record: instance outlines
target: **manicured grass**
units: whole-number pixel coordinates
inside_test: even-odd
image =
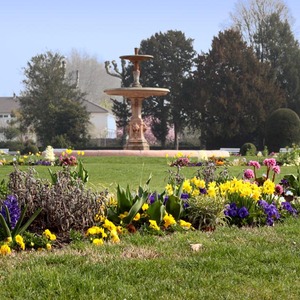
[[[276,299],[299,299],[300,291],[299,275],[300,269],[300,242],[299,229],[300,223],[299,219],[288,219],[285,223],[270,227],[240,229],[236,228],[220,227],[213,233],[194,232],[178,233],[162,237],[136,234],[122,237],[120,244],[111,244],[98,247],[90,244],[75,243],[53,252],[25,253],[1,258],[0,280],[1,284],[0,299],[214,299]],[[192,251],[190,244],[199,243],[203,245],[198,252]]]

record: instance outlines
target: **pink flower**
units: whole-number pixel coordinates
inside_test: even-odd
[[[255,176],[253,170],[249,169],[246,169],[244,172],[244,178],[247,179],[255,178]]]
[[[269,168],[271,168],[275,166],[276,164],[276,160],[273,158],[268,158],[270,159],[265,159],[263,162],[263,164]]]
[[[251,166],[252,166],[257,169],[259,169],[261,167],[259,163],[260,162],[254,161],[249,161],[248,165]]]
[[[272,170],[275,172],[273,173],[280,174],[280,166],[276,165],[274,166],[273,166]]]
[[[280,195],[282,194],[284,190],[283,191],[283,187],[279,184],[278,183],[275,187],[275,192]]]

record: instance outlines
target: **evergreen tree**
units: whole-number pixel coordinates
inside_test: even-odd
[[[87,131],[87,127],[89,123],[89,116],[85,106],[81,103],[85,96],[76,87],[76,82],[71,82],[66,73],[64,57],[57,53],[48,52],[33,57],[24,70],[24,74],[26,78],[23,82],[25,86],[25,90],[21,94],[20,99],[20,107],[21,119],[24,125],[28,126],[32,125],[38,138],[39,143],[44,147],[50,144],[59,137],[64,137],[71,147],[81,147],[86,143],[88,136]]]
[[[185,37],[184,33],[180,31],[174,31],[170,30],[165,33],[160,32],[155,34],[148,39],[141,42],[140,49],[140,53],[152,55],[155,57],[151,60],[141,63],[141,82],[144,87],[160,87],[170,89],[170,93],[163,97],[153,97],[147,100],[143,101],[144,109],[144,114],[151,117],[153,121],[151,129],[156,138],[160,141],[163,148],[165,147],[167,135],[170,127],[174,127],[175,134],[174,147],[178,149],[178,135],[184,128],[187,116],[184,110],[184,99],[182,99],[182,89],[184,80],[188,77],[192,70],[195,54],[192,44],[193,40]]]
[[[198,67],[195,77],[197,86],[196,99],[198,102],[195,106],[201,116],[201,123],[196,125],[202,129],[202,137],[206,142],[207,148],[217,148],[223,146],[235,146],[239,147],[246,142],[255,142],[256,145],[262,146],[263,142],[265,121],[269,113],[275,109],[280,107],[284,101],[279,89],[274,83],[274,79],[268,65],[259,62],[254,53],[251,47],[247,47],[246,43],[242,41],[240,33],[233,30],[229,30],[219,33],[218,37],[213,38],[212,47],[209,53],[200,55],[198,62]]]
[[[261,61],[265,61],[270,63],[276,75],[276,79],[279,85],[284,91],[286,99],[286,106],[294,110],[300,115],[300,50],[298,41],[294,37],[289,24],[287,20],[281,21],[280,17],[276,12],[267,18],[261,25],[260,30],[254,35],[255,45],[261,45],[263,40],[264,47],[256,47],[257,57],[261,59]]]

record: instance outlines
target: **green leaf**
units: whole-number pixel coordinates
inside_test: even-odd
[[[11,219],[9,211],[7,206],[5,204],[4,206],[5,208],[7,221],[6,222],[9,228],[11,228]]]
[[[87,183],[89,179],[89,174],[87,170],[85,169],[81,160],[79,160],[78,169],[78,177],[82,179],[81,180],[85,183]]]
[[[0,214],[0,222],[2,227],[3,227],[6,237],[11,237],[11,231],[8,226],[5,219],[4,218],[2,214]]]
[[[19,234],[22,234],[30,225],[38,215],[41,211],[42,210],[41,208],[36,211],[28,220],[21,228],[21,226],[24,219],[25,214],[27,210],[27,208],[26,204],[21,213],[21,215],[16,225],[11,234],[12,237],[14,237]]]
[[[155,220],[158,225],[162,222],[164,214],[165,214],[165,207],[162,202],[163,201],[158,200],[156,201],[150,205],[148,209],[147,208],[147,213],[149,217],[149,220]]]
[[[107,211],[107,219],[113,222],[118,224],[120,223],[120,219],[116,211],[115,211],[111,208],[110,207]]]
[[[179,197],[172,195],[170,195],[166,203],[166,211],[170,214],[176,219],[174,220],[179,220],[183,211],[183,208],[181,199],[179,199]]]
[[[147,199],[146,200],[143,196],[142,198],[138,198],[136,202],[133,205],[129,211],[128,215],[124,218],[123,217],[123,222],[126,224],[130,224],[135,216],[139,211],[144,203],[145,203]]]
[[[55,185],[56,184],[58,179],[57,174],[58,173],[53,173],[51,169],[48,169],[51,179],[52,185]]]
[[[132,197],[129,191],[129,193],[128,194],[129,188],[129,186],[126,191],[118,185],[117,188],[117,200],[118,212],[120,213],[124,213],[125,211],[129,211],[132,205]]]
[[[18,233],[18,234],[22,234],[23,232],[27,230],[27,229],[36,218],[42,210],[42,208],[41,208],[37,210],[29,219],[20,229]]]

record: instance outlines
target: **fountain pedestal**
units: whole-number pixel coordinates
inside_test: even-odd
[[[145,98],[152,96],[162,96],[167,94],[170,90],[162,88],[142,87],[139,81],[140,72],[139,65],[139,61],[147,60],[153,58],[152,56],[148,55],[139,55],[137,47],[135,50],[135,55],[128,55],[119,57],[122,59],[127,59],[131,61],[134,65],[133,75],[134,81],[131,87],[110,89],[103,91],[109,95],[122,96],[127,98],[131,103],[131,110],[132,114],[131,119],[128,126],[128,131],[129,137],[125,146],[124,149],[129,150],[149,150],[149,145],[147,141],[144,136],[144,133],[147,129],[147,127],[143,121],[141,116],[142,102]]]

